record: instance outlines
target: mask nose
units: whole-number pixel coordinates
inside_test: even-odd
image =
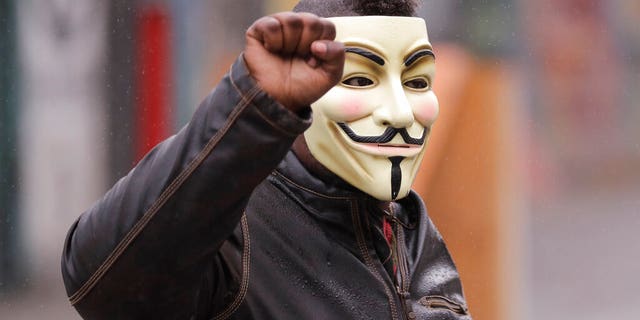
[[[372,114],[373,119],[376,124],[382,126],[389,126],[397,128],[407,128],[411,126],[415,120],[411,106],[400,81],[395,84],[391,85],[390,92],[387,97],[377,109]]]

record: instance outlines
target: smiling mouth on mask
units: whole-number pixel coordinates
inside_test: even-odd
[[[429,129],[428,127],[424,128],[421,138],[415,138],[410,136],[406,128],[401,128],[387,127],[385,131],[379,136],[362,136],[358,135],[343,122],[338,122],[337,124],[352,141],[360,143],[377,144],[381,147],[385,145],[381,145],[390,142],[399,133],[407,145],[388,145],[395,147],[403,147],[407,148],[412,146],[406,146],[409,145],[420,146],[424,144],[426,135]]]

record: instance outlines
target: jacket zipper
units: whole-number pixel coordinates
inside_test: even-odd
[[[398,271],[396,277],[397,284],[396,291],[400,298],[405,318],[412,320],[417,318],[411,305],[410,296],[410,280],[407,253],[405,243],[405,238],[404,227],[412,228],[397,220],[392,205],[389,212],[385,212],[385,219],[395,227],[395,231],[393,235],[393,244],[394,250],[393,255]],[[468,308],[463,304],[458,303],[444,296],[432,295],[420,298],[419,303],[429,308],[436,309],[447,309],[455,313],[462,315],[468,315]]]
[[[426,296],[421,298],[419,302],[424,306],[429,308],[436,309],[447,309],[461,315],[468,315],[468,309],[465,305],[452,301],[452,300],[442,296]]]
[[[409,287],[410,289],[409,273],[405,246],[403,245],[405,241],[404,232],[402,225],[393,220],[389,222],[395,224],[395,232],[393,237],[395,250],[393,251],[396,265],[398,269],[396,277],[396,291],[400,299],[404,313],[405,318],[412,320],[416,318],[416,316],[413,310],[409,298],[410,298]],[[393,214],[392,210],[391,214]]]
[[[374,264],[371,257],[368,253],[368,247],[364,229],[362,224],[364,219],[366,230],[371,226],[367,215],[361,216],[358,211],[358,204],[354,200],[351,204],[352,218],[356,233],[357,242],[366,264],[373,274],[376,279],[381,282],[387,295],[392,318],[394,320],[398,320],[398,312],[395,299],[393,292],[393,283],[390,287],[387,280],[386,282]]]

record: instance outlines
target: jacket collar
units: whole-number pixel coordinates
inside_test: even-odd
[[[276,177],[278,181],[282,182],[293,194],[297,198],[299,198],[317,209],[326,210],[327,201],[341,203],[343,207],[347,203],[354,201],[377,201],[368,195],[357,189],[332,173],[324,173],[321,178],[309,171],[291,150],[280,163],[272,175]],[[316,204],[316,199],[321,202]]]
[[[300,160],[294,152],[290,151],[272,174],[271,180],[280,186],[284,186],[283,190],[299,202],[305,208],[316,214],[334,212],[344,215],[352,211],[355,206],[365,205],[369,207],[383,207],[380,201],[352,186],[336,175],[328,171],[322,173],[320,178],[309,170]],[[396,207],[395,214],[401,213],[401,207],[413,206],[416,212],[425,212],[424,205],[415,192],[411,191],[409,195],[395,203],[390,204]]]

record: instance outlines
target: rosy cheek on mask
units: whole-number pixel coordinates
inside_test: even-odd
[[[366,111],[364,105],[360,99],[349,97],[351,98],[346,98],[340,102],[335,104],[333,107],[325,111],[328,117],[335,121],[340,122],[347,122],[354,121],[366,116]]]
[[[431,126],[435,121],[438,115],[439,111],[439,105],[437,100],[434,96],[417,103],[414,109],[414,115],[416,119],[422,126],[427,127]]]

